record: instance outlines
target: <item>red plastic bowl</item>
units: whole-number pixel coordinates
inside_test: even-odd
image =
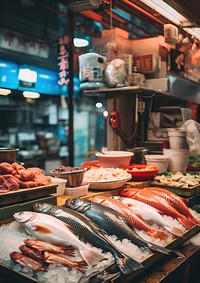
[[[144,181],[154,179],[154,178],[158,173],[158,167],[154,166],[147,165],[143,164],[132,164],[130,165],[122,168],[132,175],[132,180],[139,181]],[[149,170],[147,170],[148,167],[154,168]],[[139,170],[134,170],[134,168],[138,169]]]
[[[86,161],[81,163],[81,165],[83,168],[96,167],[100,167],[100,165],[99,160],[92,160],[90,161]]]

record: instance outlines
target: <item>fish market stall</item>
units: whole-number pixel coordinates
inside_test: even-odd
[[[177,215],[177,220],[168,215],[151,217],[157,217],[161,224],[143,222],[133,211],[133,201],[137,202],[149,192],[153,195],[152,199],[161,199],[160,191],[150,186],[150,180],[140,181],[131,181],[130,179],[123,184],[116,188],[109,189],[107,180],[105,190],[99,188],[99,184],[89,190],[88,195],[77,197],[75,202],[73,196],[67,195],[58,196],[55,203],[41,198],[34,198],[27,208],[18,206],[17,210],[12,211],[13,219],[8,224],[6,218],[0,229],[1,238],[0,257],[0,275],[9,280],[24,282],[63,282],[71,283],[102,282],[149,282],[165,282],[171,278],[175,278],[178,271],[184,271],[186,265],[195,260],[200,253],[199,243],[194,239],[200,232],[199,220],[200,214],[185,207],[179,199],[176,200],[188,214],[188,220]],[[36,255],[41,257],[36,262],[31,260],[31,268],[26,266],[33,250],[41,251]],[[125,220],[125,215],[120,215],[124,208],[129,221]],[[142,210],[149,209],[147,204],[143,203]],[[146,210],[146,216],[150,216],[150,211]],[[170,191],[170,199],[175,197]],[[51,247],[47,247],[47,243],[51,243]],[[163,195],[168,196],[165,190]],[[164,205],[165,200],[161,200]],[[151,211],[153,214],[153,205]]]

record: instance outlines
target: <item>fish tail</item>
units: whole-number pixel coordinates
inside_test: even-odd
[[[108,259],[106,258],[101,254],[95,250],[91,248],[86,249],[85,247],[84,250],[79,250],[81,255],[83,258],[89,265],[94,266],[99,262],[103,260],[104,260]]]
[[[185,232],[181,229],[177,227],[173,226],[171,227],[165,227],[165,229],[174,235],[179,237],[183,237],[184,233]]]
[[[193,228],[195,225],[191,220],[186,218],[187,217],[182,217],[178,219],[184,227],[185,227],[189,230]]]
[[[125,256],[121,257],[115,257],[115,259],[116,263],[120,270],[123,274],[128,274],[139,269],[143,267],[143,265],[139,262],[129,257]]]
[[[167,248],[159,246],[155,244],[151,244],[153,245],[149,246],[149,248],[157,252],[159,252],[167,255],[171,254],[175,254],[177,257],[181,258],[185,258],[185,257],[180,251],[176,250],[167,249]]]
[[[75,254],[75,248],[71,245],[67,245],[65,246],[60,249],[60,253],[63,254],[70,256],[72,256],[72,258]]]
[[[148,231],[147,234],[152,237],[156,239],[165,240],[168,238],[168,235],[164,232],[156,229],[152,229]]]
[[[77,264],[73,267],[76,269],[81,272],[85,274],[88,266],[86,262],[84,261],[79,261],[75,263]]]

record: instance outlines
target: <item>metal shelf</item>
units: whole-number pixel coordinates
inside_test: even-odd
[[[142,86],[131,86],[116,88],[106,88],[92,89],[82,90],[83,94],[87,96],[111,96],[116,93],[120,95],[126,93],[131,94],[129,95],[141,94],[150,95],[154,94],[166,96],[183,100],[193,102],[200,104],[200,84],[194,81],[188,79],[184,77],[173,73],[168,73],[167,77],[169,81],[169,91],[167,92],[156,89],[149,88]]]
[[[154,93],[162,95],[169,95],[169,92],[165,92],[155,89],[153,89],[141,86],[126,86],[128,87],[114,88],[105,88],[93,89],[83,90],[84,95],[104,95],[102,94],[107,95],[115,93],[124,93],[124,92],[132,94],[136,94],[143,93],[151,95]]]

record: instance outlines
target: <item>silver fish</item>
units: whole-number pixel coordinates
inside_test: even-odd
[[[119,240],[127,239],[140,248],[148,248],[152,250],[166,254],[168,254],[174,251],[168,249],[148,242],[140,238],[128,224],[127,221],[112,209],[101,204],[92,202],[88,200],[75,198],[70,199],[66,200],[65,206],[84,214],[86,216],[93,220],[100,228],[110,235],[116,235]]]
[[[52,216],[41,213],[39,213],[28,211],[21,211],[23,212],[14,213],[14,217],[16,221],[23,225],[29,234],[39,240],[46,241],[51,243],[55,245],[62,245],[60,246],[68,245],[72,245],[79,250],[81,255],[86,262],[92,266],[96,265],[100,261],[104,260],[105,258],[104,256],[82,242],[78,238],[70,229],[67,225],[66,225],[60,220]]]
[[[55,217],[63,221],[68,225],[69,225],[75,234],[80,237],[85,241],[105,251],[109,251],[114,257],[115,261],[122,273],[127,274],[140,268],[144,266],[135,260],[127,256],[111,243],[100,231],[98,227],[97,229],[95,224],[92,224],[91,220],[87,218],[83,215],[69,208],[56,206],[48,203],[34,203],[33,207],[34,211],[46,213]]]

